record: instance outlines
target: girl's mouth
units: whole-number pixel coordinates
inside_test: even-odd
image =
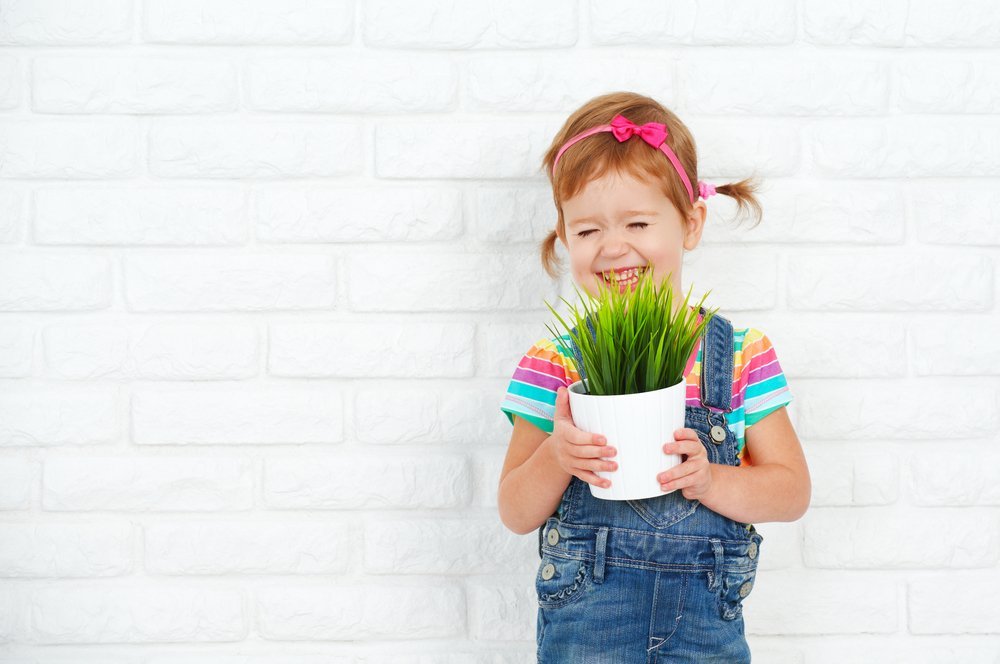
[[[636,285],[642,273],[646,271],[646,266],[640,266],[638,267],[623,268],[614,270],[608,270],[598,274],[604,279],[605,283],[612,284],[612,280],[616,278],[621,292]]]

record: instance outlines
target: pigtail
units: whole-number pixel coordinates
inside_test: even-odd
[[[737,182],[721,185],[716,185],[715,189],[717,194],[724,194],[734,199],[738,207],[738,215],[742,217],[751,216],[756,221],[750,228],[755,228],[762,221],[762,207],[756,195],[755,195],[760,188],[761,183],[757,176],[753,176]]]
[[[542,265],[547,273],[554,279],[558,279],[561,275],[562,267],[561,262],[556,253],[556,241],[558,238],[558,234],[556,230],[551,230],[541,244],[540,249]]]

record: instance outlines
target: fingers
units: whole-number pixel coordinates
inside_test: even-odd
[[[610,480],[602,478],[594,473],[587,471],[581,471],[577,476],[582,480],[590,484],[592,484],[601,488],[609,488],[611,484]]]
[[[576,427],[573,421],[569,407],[568,389],[560,387],[557,391],[555,418],[555,426],[560,427],[560,435],[575,446],[604,446],[607,442],[606,438],[602,435],[583,431]],[[613,453],[608,453],[607,449],[585,454],[574,448],[573,455],[591,458],[599,456],[613,456]]]
[[[673,454],[686,455],[690,458],[699,454],[707,454],[697,434],[693,429],[687,428],[683,428],[674,432],[675,441],[669,441],[663,445],[663,451],[668,454]]]
[[[571,411],[569,405],[568,390],[564,387],[559,387],[557,390],[557,396],[555,406],[555,420],[567,420],[572,423]]]

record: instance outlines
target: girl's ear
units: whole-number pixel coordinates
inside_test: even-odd
[[[684,239],[684,249],[690,251],[695,249],[700,241],[704,227],[707,214],[707,206],[703,200],[697,200],[693,205],[691,212],[688,214]]]

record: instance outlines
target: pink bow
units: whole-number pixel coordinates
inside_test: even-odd
[[[619,142],[624,142],[632,136],[637,135],[654,148],[659,148],[666,140],[668,133],[664,123],[650,122],[643,125],[637,125],[618,113],[610,122],[613,134]]]

